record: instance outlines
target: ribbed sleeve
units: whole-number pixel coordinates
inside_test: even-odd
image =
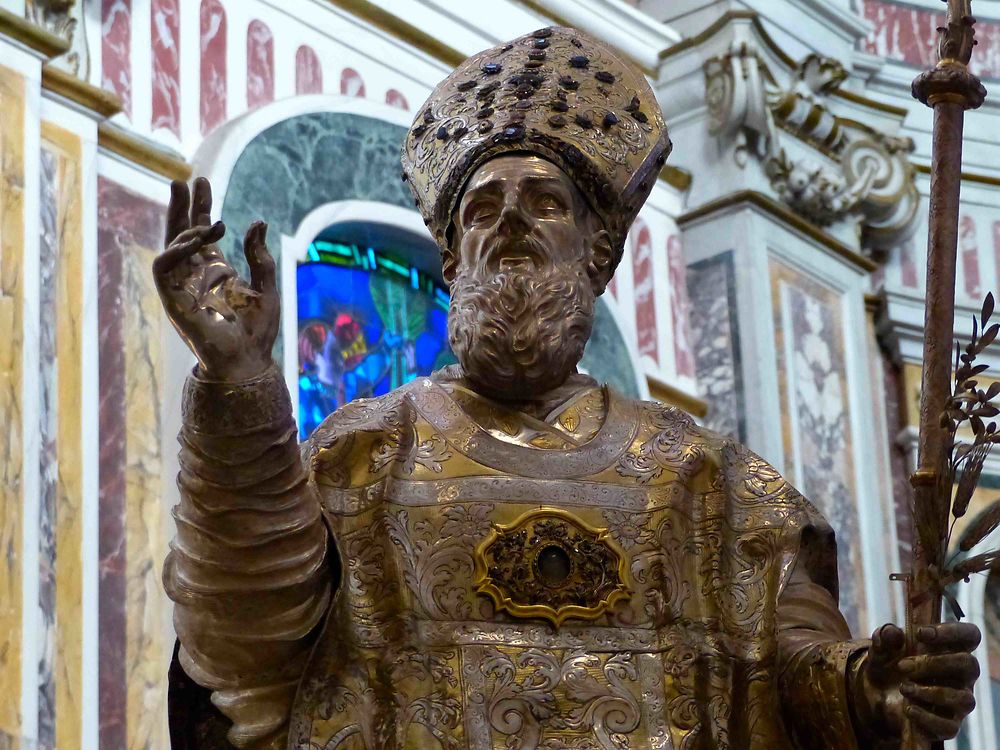
[[[234,723],[228,737],[237,748],[283,748],[295,691],[318,628],[329,603],[331,583],[326,561],[328,537],[315,490],[308,482],[301,460],[287,390],[277,368],[252,381],[238,384],[212,383],[191,375],[185,387],[178,484],[181,498],[173,512],[177,531],[164,567],[164,586],[175,604],[174,623],[181,644],[180,661],[191,678],[213,691],[212,702]]]
[[[852,718],[850,687],[850,668],[856,657],[865,654],[870,643],[866,640],[851,640],[851,633],[830,591],[812,581],[806,571],[806,566],[799,564],[795,569],[778,603],[780,677],[779,681],[780,697],[786,727],[796,746],[802,750],[857,750],[859,746]]]

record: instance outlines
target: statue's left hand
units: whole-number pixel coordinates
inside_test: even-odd
[[[915,634],[922,650],[919,656],[906,656],[906,640],[904,632],[895,625],[886,625],[876,631],[861,676],[860,695],[855,695],[857,713],[875,726],[869,728],[878,733],[899,736],[905,717],[917,731],[927,739],[934,741],[954,738],[958,733],[963,720],[976,707],[972,689],[980,673],[980,666],[972,654],[982,638],[977,626],[966,623],[945,623],[937,625],[920,627]]]

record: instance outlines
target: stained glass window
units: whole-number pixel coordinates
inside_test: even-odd
[[[298,300],[299,411],[300,437],[305,440],[330,412],[352,399],[382,395],[414,379],[455,361],[447,342],[448,293],[437,280],[407,261],[407,251],[318,239],[309,246],[308,258],[297,270]]]

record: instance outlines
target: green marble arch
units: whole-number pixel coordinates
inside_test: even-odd
[[[344,200],[368,200],[412,209],[413,199],[406,184],[401,179],[400,148],[407,129],[372,117],[334,112],[317,112],[290,117],[264,130],[251,141],[235,163],[225,195],[221,217],[230,230],[219,245],[240,274],[248,274],[242,246],[243,232],[257,218],[269,223],[270,249],[277,261],[282,248],[274,238],[295,234],[302,220],[319,205]],[[603,382],[632,397],[639,397],[636,373],[629,350],[604,300],[598,300],[593,334],[580,366]],[[279,338],[274,355],[281,362],[282,344]]]

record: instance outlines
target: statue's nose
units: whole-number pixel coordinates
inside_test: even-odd
[[[520,206],[517,201],[511,201],[506,204],[501,214],[498,230],[499,233],[505,236],[518,236],[526,234],[530,228],[530,225],[523,213]]]

